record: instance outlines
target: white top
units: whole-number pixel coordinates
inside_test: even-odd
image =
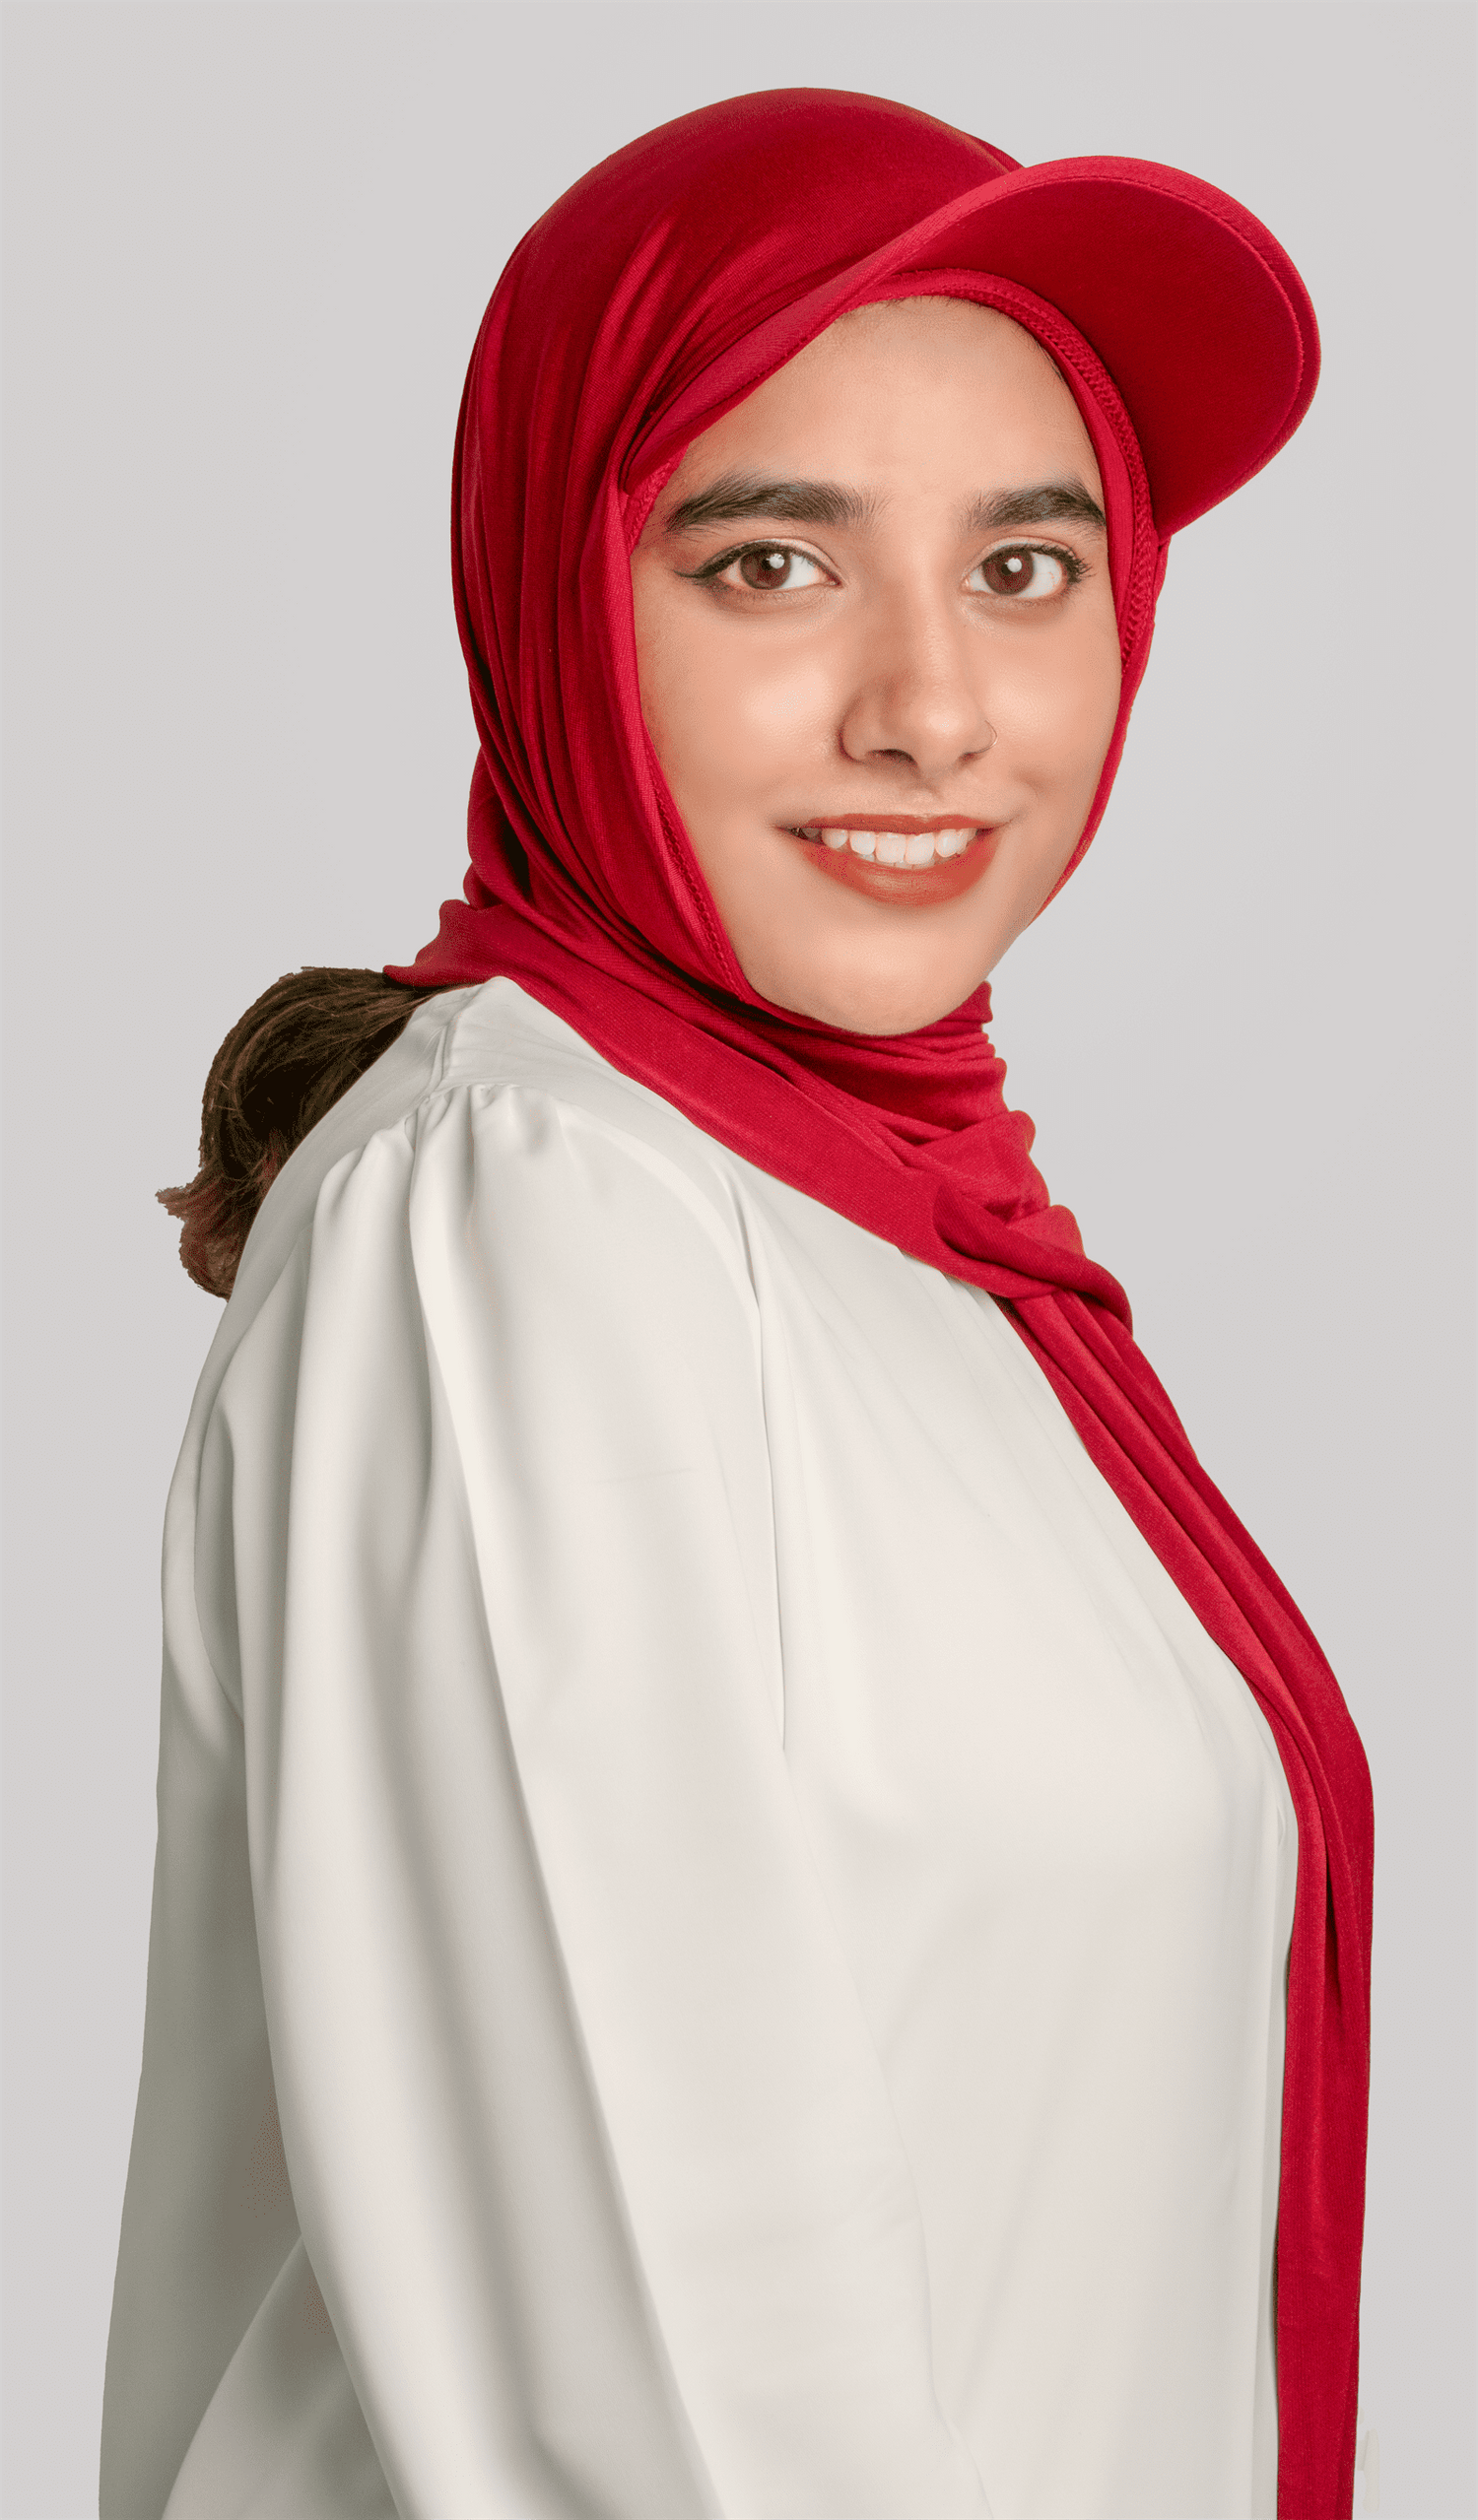
[[[504,981],[436,999],[293,1158],[265,1203],[204,1373],[168,1508],[160,1829],[144,2065],[109,2350],[101,2511],[183,2520],[398,2513],[411,2520],[1202,2520],[1274,2511],[1273,2251],[1295,1820],[1267,1725],[1087,1457],[1045,1380],[995,1304],[738,1161]]]

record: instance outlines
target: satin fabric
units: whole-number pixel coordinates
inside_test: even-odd
[[[1297,1815],[1301,1855],[1288,2008],[1279,2242],[1280,2513],[1313,2520],[1348,2511],[1353,2476],[1367,2100],[1373,1820],[1366,1760],[1331,1671],[1293,1602],[1198,1463],[1168,1398],[1133,1341],[1128,1302],[1031,1165],[1032,1124],[1006,1107],[983,990],[944,1022],[900,1039],[866,1040],[783,1015],[756,999],[738,966],[645,736],[638,691],[628,560],[653,499],[689,441],[849,305],[929,293],[975,298],[1014,316],[1049,350],[1077,400],[1103,472],[1124,673],[1118,719],[1072,872],[1101,821],[1148,651],[1170,528],[1263,461],[1303,408],[1286,397],[1254,458],[1176,467],[1176,414],[1149,393],[1161,503],[1125,402],[1084,330],[1030,285],[1038,265],[1072,276],[1039,212],[1056,168],[1027,170],[974,140],[880,100],[785,91],[715,106],[647,136],[583,178],[523,240],[492,299],[473,354],[459,426],[453,500],[453,577],[481,748],[473,784],[465,900],[443,905],[439,937],[396,976],[425,985],[506,975],[733,1151],[913,1255],[1001,1298],[1097,1463],[1197,1616],[1249,1683],[1278,1742]],[[1192,184],[1172,170],[1103,160],[1104,181],[1170,201]],[[971,250],[1001,244],[995,202],[1011,194],[1010,268],[974,267]],[[1302,289],[1274,240],[1255,232],[1290,305]],[[1217,425],[1187,394],[1181,436]],[[1215,195],[1229,233],[1257,226]],[[1021,200],[1037,175],[1038,243]],[[1207,297],[1219,302],[1209,244]]]

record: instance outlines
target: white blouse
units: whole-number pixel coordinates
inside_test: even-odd
[[[1253,1699],[1138,1535],[998,1307],[734,1158],[504,980],[436,999],[295,1155],[264,1205],[204,1372],[168,1508],[160,1823],[144,2062],[109,2347],[101,2512],[179,2520],[1243,2520],[1275,2509],[1273,2259],[1295,1822],[1275,1745]]]

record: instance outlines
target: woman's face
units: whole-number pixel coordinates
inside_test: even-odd
[[[1120,667],[1096,459],[1070,392],[1042,349],[1007,317],[966,301],[932,298],[862,308],[840,319],[691,445],[657,500],[632,562],[641,705],[662,768],[748,982],[773,1005],[857,1032],[890,1035],[929,1023],[962,1003],[1041,906],[1082,832],[1116,714]]]

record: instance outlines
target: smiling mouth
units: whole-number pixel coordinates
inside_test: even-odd
[[[923,907],[946,901],[971,889],[992,860],[999,827],[938,817],[882,816],[846,823],[822,820],[791,828],[791,836],[815,852],[817,871],[885,904]]]
[[[892,825],[859,827],[815,824],[799,827],[797,836],[837,852],[846,850],[861,860],[895,868],[921,869],[962,855],[984,827],[974,824],[922,829],[896,828]]]

